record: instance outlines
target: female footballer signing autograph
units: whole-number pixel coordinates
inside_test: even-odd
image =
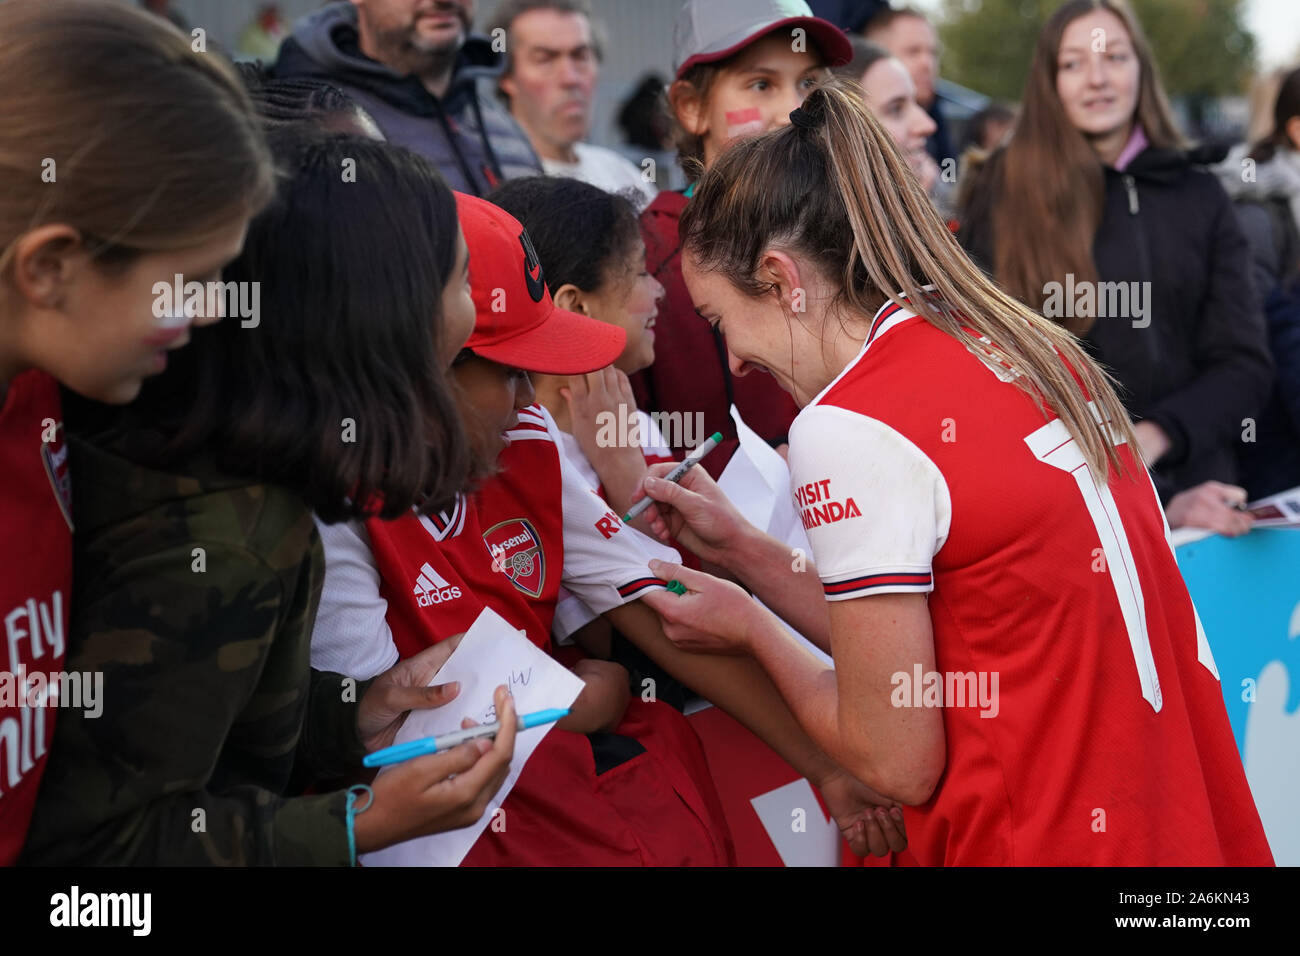
[[[768,371],[803,408],[790,433],[792,485],[817,567],[746,524],[699,468],[680,485],[648,479],[644,490],[660,503],[660,530],[727,569],[786,620],[834,655],[835,669],[825,668],[737,585],[674,565],[651,563],[657,575],[681,579],[690,591],[647,596],[683,648],[750,653],[764,666],[813,740],[865,784],[904,804],[910,848],[901,860],[930,864],[1270,864],[1272,860],[1228,724],[1213,657],[1173,557],[1168,528],[1121,404],[1106,376],[1067,331],[1006,295],[969,261],[938,217],[895,146],[856,95],[833,82],[811,93],[787,127],[732,146],[705,174],[681,220],[685,279],[699,313],[724,333],[734,374]],[[997,706],[980,706],[975,686],[999,688]]]

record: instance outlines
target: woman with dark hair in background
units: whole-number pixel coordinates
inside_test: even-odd
[[[482,740],[406,763],[376,781],[368,800],[346,790],[291,797],[294,780],[335,779],[360,772],[364,753],[390,744],[408,709],[445,704],[455,692],[428,685],[455,642],[416,656],[360,685],[309,668],[309,642],[324,573],[324,558],[312,511],[324,522],[443,508],[468,475],[468,449],[444,372],[473,327],[466,251],[452,194],[430,163],[382,143],[291,128],[277,133],[277,153],[289,173],[272,205],[251,224],[242,254],[224,271],[227,312],[238,299],[239,315],[195,334],[195,343],[124,411],[84,402],[69,410],[73,463],[86,477],[77,490],[77,575],[69,667],[103,670],[102,715],[64,714],[33,821],[25,858],[35,863],[346,864],[362,852],[475,821],[504,779],[513,748],[512,704],[501,687],[496,701],[507,727],[492,745]],[[171,308],[212,308],[210,295]],[[355,182],[340,174],[354,163]]]
[[[1081,337],[1092,355],[1114,375],[1173,527],[1191,525],[1234,536],[1250,530],[1251,518],[1239,510],[1248,496],[1237,482],[1236,451],[1267,396],[1273,377],[1261,308],[1249,276],[1249,251],[1223,187],[1183,148],[1141,28],[1124,0],[1071,0],[1058,9],[1040,33],[1016,128],[1006,146],[992,157],[975,182],[962,221],[961,241],[1005,289]]]
[[[922,186],[933,199],[935,188],[940,182],[940,169],[926,148],[927,141],[937,128],[936,123],[918,102],[915,84],[903,63],[884,48],[860,37],[849,37],[855,54],[848,64],[835,68],[834,73],[861,85],[867,106],[893,138]]]

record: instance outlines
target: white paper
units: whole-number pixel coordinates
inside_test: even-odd
[[[834,867],[839,865],[840,833],[834,820],[826,819],[809,782],[804,777],[751,799],[750,803],[786,867]],[[795,829],[793,822],[800,817],[795,812],[801,812],[804,825],[803,829]]]
[[[806,556],[810,555],[810,545],[791,494],[789,468],[784,458],[763,439],[745,424],[734,404],[731,413],[739,438],[739,446],[720,477],[718,485],[746,519],[752,524],[791,546],[793,564],[795,548]],[[833,666],[832,658],[782,620],[788,631],[799,639],[827,666]]]
[[[433,683],[461,682],[458,696],[446,706],[411,712],[393,742],[397,743],[458,731],[465,716],[481,724],[496,721],[492,692],[503,683],[510,688],[518,715],[548,709],[569,707],[584,687],[583,681],[534,645],[493,610],[485,608],[434,678]],[[457,866],[473,846],[515,784],[527,761],[554,723],[519,731],[508,776],[480,819],[469,827],[422,837],[360,856],[366,866]],[[380,776],[392,768],[382,768]]]

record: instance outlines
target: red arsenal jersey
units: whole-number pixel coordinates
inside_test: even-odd
[[[487,605],[547,650],[560,582],[600,614],[665,583],[649,574],[647,540],[623,524],[560,452],[554,422],[540,405],[524,409],[499,462],[501,471],[471,494],[461,495],[450,513],[365,522],[372,586],[349,540],[356,540],[356,529],[321,527],[328,569],[311,650],[313,666],[365,678],[426,647],[467,629]],[[721,865],[733,859],[730,838],[700,743],[683,716],[666,704],[634,698],[614,733],[586,735],[551,729],[533,754],[505,802],[506,830],[486,829],[461,865]],[[363,596],[369,586],[383,597],[377,604]]]
[[[408,656],[452,634],[467,630],[486,604],[519,627],[543,650],[550,650],[550,633],[561,581],[598,615],[665,584],[650,574],[647,564],[651,550],[658,557],[662,549],[624,525],[598,494],[584,482],[556,444],[560,435],[549,415],[538,405],[519,411],[519,425],[508,433],[510,444],[500,458],[501,471],[470,495],[461,495],[452,511],[438,516],[367,522],[370,544],[378,566],[394,639],[401,656]]]
[[[1129,471],[1098,483],[1061,420],[1046,418],[1008,373],[894,303],[877,314],[861,354],[798,416],[791,434],[792,485],[828,600],[851,600],[889,592],[928,593],[937,671],[893,676],[899,706],[942,706],[947,769],[927,804],[905,810],[910,858],[923,864],[1266,865],[1273,862],[1227,720],[1215,663],[1174,558],[1164,517],[1147,473],[1129,448],[1120,449]]]
[[[0,414],[0,474],[4,475],[5,507],[0,519],[0,613],[3,617],[4,639],[0,647],[0,865],[12,865],[21,851],[53,735],[56,710],[49,699],[49,678],[61,672],[65,655],[72,564],[70,498],[57,382],[41,371],[27,371],[11,380]]]

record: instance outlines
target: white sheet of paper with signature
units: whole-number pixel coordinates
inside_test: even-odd
[[[443,707],[412,712],[398,733],[395,743],[448,733],[461,729],[461,719],[467,716],[482,724],[495,721],[493,689],[502,683],[510,687],[518,714],[570,706],[584,687],[582,680],[542,651],[490,608],[483,611],[433,680],[438,684],[460,681],[459,696]],[[469,827],[418,838],[361,856],[361,863],[370,866],[456,866],[463,860],[513,788],[528,758],[555,724],[548,724],[518,733],[509,775],[481,818]]]

